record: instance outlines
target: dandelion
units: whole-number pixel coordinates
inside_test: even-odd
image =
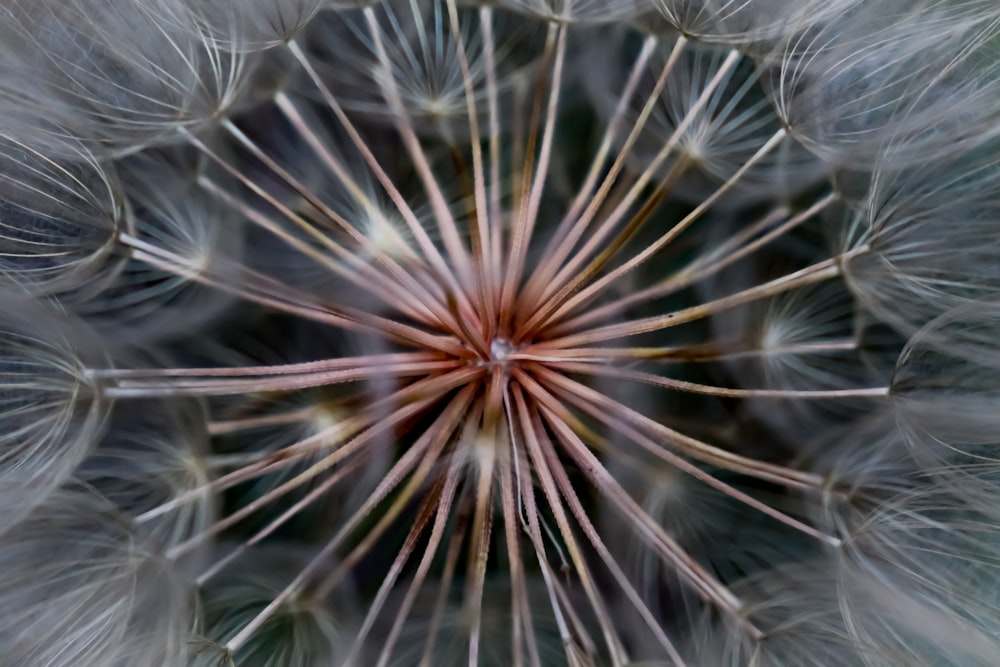
[[[184,636],[188,626],[189,602],[182,579],[158,553],[155,545],[149,545],[107,500],[90,490],[72,485],[55,491],[33,508],[31,515],[4,534],[3,553],[6,574],[0,592],[3,602],[2,639],[6,658],[13,664],[38,665],[104,664],[118,666],[137,664],[181,664],[187,651]]]
[[[11,576],[0,588],[3,653],[23,665],[772,665],[985,664],[1000,649],[992,587],[967,585],[992,577],[992,368],[995,280],[992,58],[998,12],[980,2],[803,2],[786,12],[764,2],[383,0],[379,1],[10,3],[2,10],[0,286],[3,290],[0,491],[14,509],[0,522],[0,557]]]

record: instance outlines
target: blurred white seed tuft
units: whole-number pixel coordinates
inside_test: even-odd
[[[989,667],[1000,653],[997,574],[1000,249],[997,222],[998,7],[990,0],[362,0],[9,0],[0,10],[0,514],[0,661],[21,667],[300,667],[422,665],[741,667]]]

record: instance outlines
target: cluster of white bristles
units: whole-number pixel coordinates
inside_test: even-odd
[[[993,667],[1000,663],[1000,58],[1000,3],[977,0],[3,0],[0,20],[0,663],[17,667],[332,667],[336,666]]]

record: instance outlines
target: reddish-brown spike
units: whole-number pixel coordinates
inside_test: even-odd
[[[431,617],[423,654],[419,663],[420,667],[434,667],[433,659],[436,642],[441,626],[441,621],[455,574],[462,544],[466,535],[468,517],[467,513],[458,513],[445,558],[444,568],[439,581],[438,594]]]
[[[517,389],[513,394],[519,418],[524,426],[525,443],[537,477],[550,508],[555,518],[561,536],[595,614],[600,624],[608,649],[615,664],[622,663],[626,660],[623,643],[610,617],[609,611],[599,591],[566,516],[551,473],[548,468],[543,451],[549,445],[543,444],[544,430],[537,416],[529,407],[523,392]],[[518,376],[524,375],[514,369]]]
[[[135,517],[136,523],[144,523],[163,515],[185,504],[196,501],[206,493],[218,493],[239,484],[288,467],[319,449],[332,446],[375,423],[373,413],[354,416],[344,420],[276,452],[264,452],[260,459],[209,482],[203,486],[183,493]],[[411,409],[414,413],[432,404],[435,399],[424,399],[420,402],[414,403]],[[338,451],[338,460],[351,453],[354,449],[341,447]]]
[[[682,392],[731,398],[767,398],[813,400],[836,398],[867,398],[889,397],[889,387],[863,387],[844,389],[814,390],[726,388],[680,380],[628,368],[612,367],[599,364],[567,361],[549,364],[550,366],[572,373],[599,376],[642,383]]]
[[[333,308],[326,304],[313,303],[304,301],[273,280],[257,274],[246,268],[241,268],[239,285],[213,274],[210,267],[193,271],[183,259],[154,248],[140,248],[138,240],[129,240],[128,246],[139,248],[132,252],[132,258],[177,276],[238,297],[265,307],[350,331],[358,331],[372,334],[407,345],[440,351],[457,358],[474,358],[475,353],[457,342],[454,338],[445,338],[393,320],[350,308]]]
[[[227,379],[218,379],[211,377],[204,379],[183,378],[144,382],[130,379],[119,379],[114,385],[102,387],[103,395],[114,398],[181,396],[220,396],[269,391],[288,391],[390,377],[396,378],[442,376],[450,372],[469,367],[455,360],[392,364],[386,363],[377,363],[349,369],[251,378]]]
[[[630,582],[614,557],[609,551],[590,520],[555,453],[550,449],[546,453],[550,470],[552,470],[557,485],[571,512],[587,538],[609,570],[624,593],[663,648],[678,667],[683,667],[687,664]],[[540,411],[553,430],[560,444],[579,462],[587,449],[583,442],[575,436],[567,423],[546,407],[540,406]],[[601,465],[594,456],[586,465]],[[602,489],[600,481],[591,477],[598,489]],[[584,467],[585,472],[592,472],[588,468]]]
[[[523,172],[519,192],[500,297],[500,335],[507,339],[511,339],[516,298],[523,275],[524,263],[536,221],[537,209],[548,166],[566,42],[566,27],[553,24],[549,27],[540,74],[534,90],[529,133],[525,149]],[[537,171],[535,163],[535,153],[546,85],[550,88],[544,127],[542,131],[542,144]],[[547,80],[547,69],[552,66],[551,82]]]
[[[541,667],[531,623],[531,612],[528,604],[526,579],[520,544],[520,527],[518,523],[518,505],[521,499],[515,498],[513,479],[513,457],[506,456],[500,461],[499,478],[501,509],[501,519],[503,524],[511,586],[512,667],[523,667],[523,648],[528,649],[532,662],[532,667]],[[507,442],[512,449],[515,445],[512,436]]]
[[[407,507],[433,470],[440,466],[446,445],[451,441],[456,430],[461,426],[462,418],[469,415],[460,408],[470,396],[462,396],[462,402],[451,404],[455,410],[447,413],[448,420],[440,431],[429,430],[424,434],[431,439],[430,448],[422,460],[420,465],[401,490],[390,506],[381,514],[377,523],[365,533],[363,538],[342,561],[339,567],[325,579],[318,588],[324,591],[332,590],[336,583],[364,556],[373,548],[379,538],[388,530]],[[368,499],[364,507],[339,529],[331,542],[337,544],[353,532],[360,522],[375,506],[381,498],[373,497]],[[471,417],[477,421],[480,415],[475,410]],[[467,387],[468,393],[472,394],[472,387]]]
[[[487,561],[491,539],[493,519],[493,496],[497,459],[497,448],[499,444],[494,437],[492,447],[486,447],[488,453],[477,457],[478,476],[475,488],[475,501],[466,588],[466,608],[471,617],[471,626],[469,636],[469,665],[479,665],[480,638],[482,622],[482,599],[485,582]]]
[[[618,130],[642,73],[657,44],[657,39],[649,37],[637,57],[611,120],[607,124],[604,137],[585,180],[543,254],[548,259],[530,278],[523,295],[526,304],[537,305],[552,279],[570,253],[605,200],[623,167],[627,156],[642,130],[659,94],[676,62],[685,47],[687,40],[683,36],[678,38],[667,62],[664,66],[640,116],[636,120],[615,160],[595,194],[594,190]]]
[[[637,198],[644,190],[664,161],[673,151],[683,135],[698,116],[699,112],[708,102],[715,89],[719,86],[731,68],[735,66],[741,55],[737,50],[733,49],[715,75],[675,129],[670,138],[650,165],[632,185],[596,231],[590,235],[582,248],[577,251],[573,259],[564,265],[546,287],[541,298],[546,299],[564,286],[569,279],[577,274],[581,263],[587,260],[604,241],[605,237],[614,229],[632,206]]]
[[[626,424],[631,424],[649,433],[685,455],[720,468],[794,488],[816,491],[825,487],[825,480],[817,475],[751,459],[719,448],[673,430],[584,385],[545,368],[537,367],[532,370],[551,389],[558,392],[564,400],[584,410],[595,407],[604,410]],[[516,369],[515,374],[522,372]]]
[[[740,180],[750,168],[762,159],[780,143],[786,136],[785,130],[780,129],[747,162],[712,194],[703,200],[688,214],[652,243],[644,246],[642,250],[565,301],[548,318],[548,323],[554,323],[562,320],[580,306],[590,301],[621,277],[638,267],[654,256],[673,241],[703,215],[720,198]],[[640,225],[653,212],[651,206],[656,206],[655,198],[664,194],[663,187],[669,187],[670,180],[674,178],[673,167],[665,178],[664,183],[654,193],[622,233],[627,236],[631,231],[628,227],[634,224]],[[615,239],[601,255],[615,255],[624,244],[624,239]],[[676,165],[682,169],[685,162],[679,159]]]
[[[686,553],[665,531],[642,510],[592,456],[581,458],[581,465],[594,465],[598,467],[584,470],[585,474],[599,478],[603,489],[607,495],[632,522],[638,533],[654,548],[697,590],[720,607],[736,615],[741,606],[739,599]],[[554,398],[539,388],[539,384],[519,372],[517,380],[525,382],[525,389],[539,405],[540,409],[547,406]],[[543,466],[544,462],[535,461],[536,467]],[[572,433],[569,429],[563,431],[564,435]],[[573,454],[580,453],[574,450]]]
[[[623,338],[662,330],[707,317],[728,309],[805,286],[825,281],[840,275],[841,267],[845,256],[825,260],[787,275],[719,299],[678,311],[574,333],[548,342],[551,346],[567,348]]]
[[[433,517],[433,522],[428,542],[425,547],[419,568],[426,569],[435,556],[450,517],[452,506],[461,477],[458,466],[452,466],[445,478],[436,484],[428,493],[418,509],[411,528],[399,549],[381,585],[369,605],[368,612],[361,626],[355,633],[355,641],[354,646],[347,660],[348,664],[361,647],[390,593],[403,568],[415,549],[419,538]]]
[[[531,544],[549,596],[551,610],[558,626],[563,645],[569,648],[574,642],[574,637],[566,617],[570,610],[562,601],[557,589],[558,585],[548,560],[541,529],[541,513],[536,502],[533,483],[518,483],[519,500],[523,505],[526,523],[525,528]],[[529,457],[525,451],[520,456],[512,457],[516,480],[530,479]],[[523,440],[526,425],[518,422],[518,430]],[[511,394],[520,391],[516,384],[512,384]],[[520,446],[515,442],[511,451],[516,453]],[[563,569],[568,572],[568,564]],[[513,399],[511,401],[513,410]]]
[[[297,42],[293,40],[287,43],[287,47],[293,56],[303,69],[325,102],[346,132],[368,166],[403,217],[410,231],[433,268],[451,285],[455,284],[455,277],[409,205],[392,180],[379,163],[372,151],[337,100],[313,66],[309,58]]]
[[[669,190],[687,167],[686,160],[678,159],[671,167],[666,175],[619,232],[610,241],[606,242],[594,258],[553,295],[544,300],[535,310],[526,311],[526,315],[518,324],[515,342],[532,338],[539,330],[562,320],[567,307],[576,302],[579,290],[588,283],[601,283],[603,279],[597,279],[601,272],[650,219]]]

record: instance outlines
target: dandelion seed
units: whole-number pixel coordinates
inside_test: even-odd
[[[959,664],[986,665],[993,660],[1000,642],[996,629],[996,514],[980,494],[993,486],[989,473],[949,479],[956,471],[950,471],[941,484],[903,494],[878,508],[855,526],[838,584],[846,623],[852,639],[879,650],[885,663],[932,665],[947,661]]]
[[[6,575],[0,585],[3,612],[0,616],[0,636],[6,658],[16,665],[58,665],[101,664],[111,666],[181,664],[186,650],[184,634],[188,627],[188,599],[182,579],[132,532],[131,525],[97,494],[83,490],[60,489],[49,496],[3,538],[1,552]]]
[[[114,238],[120,232],[127,232],[132,224],[127,212],[122,186],[115,171],[77,141],[52,139],[43,150],[21,141],[16,134],[0,137],[0,154],[6,166],[0,180],[1,229],[3,248],[0,263],[8,287],[13,283],[41,296],[58,294],[68,301],[73,299],[86,300],[110,282],[120,269],[119,262],[113,260]],[[49,149],[58,157],[49,157]]]
[[[0,252],[11,288],[54,299],[101,331],[110,354],[95,356],[73,326],[33,304],[4,318],[10,373],[0,480],[20,504],[0,535],[0,558],[33,544],[35,520],[53,512],[51,544],[77,537],[68,498],[84,493],[89,520],[109,515],[93,570],[66,573],[58,556],[26,622],[10,617],[0,639],[24,664],[466,664],[618,666],[933,664],[934,656],[981,661],[993,645],[992,599],[940,569],[970,553],[969,578],[989,576],[988,533],[992,451],[989,420],[993,281],[990,52],[994,13],[975,14],[979,2],[873,6],[851,0],[777,7],[773,2],[574,1],[172,2],[12,5],[3,13],[3,59],[27,71],[0,78],[0,103],[15,110],[0,126],[10,170],[3,180]],[[163,571],[173,596],[163,610],[150,609],[146,571]],[[913,338],[876,347],[864,329],[872,322]],[[0,594],[28,600],[35,584],[11,580]],[[48,613],[60,641],[34,640]],[[953,122],[938,119],[946,99],[965,114]]]
[[[86,363],[105,363],[99,347],[80,325],[20,296],[4,294],[1,301],[5,317],[0,333],[0,418],[4,424],[0,444],[0,490],[9,506],[0,522],[0,531],[16,525],[72,475],[75,468],[92,448],[101,435],[110,405],[86,375]]]
[[[844,267],[852,289],[878,317],[909,334],[946,311],[965,303],[991,298],[996,292],[998,270],[992,254],[996,240],[991,228],[997,212],[995,195],[998,178],[990,141],[978,149],[936,161],[933,173],[925,166],[902,170],[887,170],[876,174],[865,211],[852,227],[848,243],[870,245],[874,252],[859,255]],[[952,231],[944,238],[937,236],[945,225]],[[961,207],[954,207],[955,200],[963,202]]]
[[[211,642],[198,650],[195,656],[195,664],[204,666],[228,664],[253,665],[261,667],[305,667],[318,664],[339,664],[339,654],[346,643],[349,631],[346,620],[350,614],[349,602],[313,599],[307,594],[289,601],[252,640],[235,653],[227,653],[221,646],[281,590],[281,573],[295,567],[296,553],[252,552],[228,572],[225,578],[212,582],[203,595],[204,632]]]
[[[131,152],[181,127],[209,119],[234,103],[233,94],[245,72],[244,60],[218,48],[217,41],[206,39],[204,22],[190,4],[172,0],[156,4],[142,1],[86,3],[74,2],[22,2],[18,0],[4,7],[3,57],[10,69],[4,82],[20,91],[28,91],[46,121],[54,121],[76,136],[97,142],[117,152]]]
[[[811,149],[853,169],[872,164],[895,166],[926,163],[929,159],[953,156],[960,145],[976,146],[983,137],[993,136],[995,74],[996,6],[976,1],[954,3],[929,0],[918,2],[861,3],[835,19],[791,35],[782,52],[774,95],[776,107],[793,134]],[[887,145],[887,135],[899,137]]]
[[[996,441],[996,407],[998,399],[994,369],[996,362],[990,353],[994,345],[997,307],[994,302],[968,304],[948,312],[930,323],[911,338],[901,355],[893,379],[893,394],[897,418],[908,443],[924,456],[960,464],[993,460]]]
[[[117,415],[109,426],[108,434],[86,458],[76,472],[76,477],[98,491],[125,514],[136,517],[147,510],[158,507],[191,490],[198,492],[204,488],[211,476],[207,454],[207,434],[204,428],[205,418],[199,405],[192,403],[171,405],[169,410],[139,404],[134,414]],[[201,498],[185,503],[174,512],[142,525],[141,530],[160,546],[171,547],[204,530],[216,513],[214,499],[205,492]]]
[[[654,4],[670,23],[685,34],[696,36],[711,42],[733,42],[743,45],[774,39],[816,25],[822,25],[851,10],[859,0],[833,0],[825,3],[809,0],[795,3],[794,7],[772,0],[655,0]]]

